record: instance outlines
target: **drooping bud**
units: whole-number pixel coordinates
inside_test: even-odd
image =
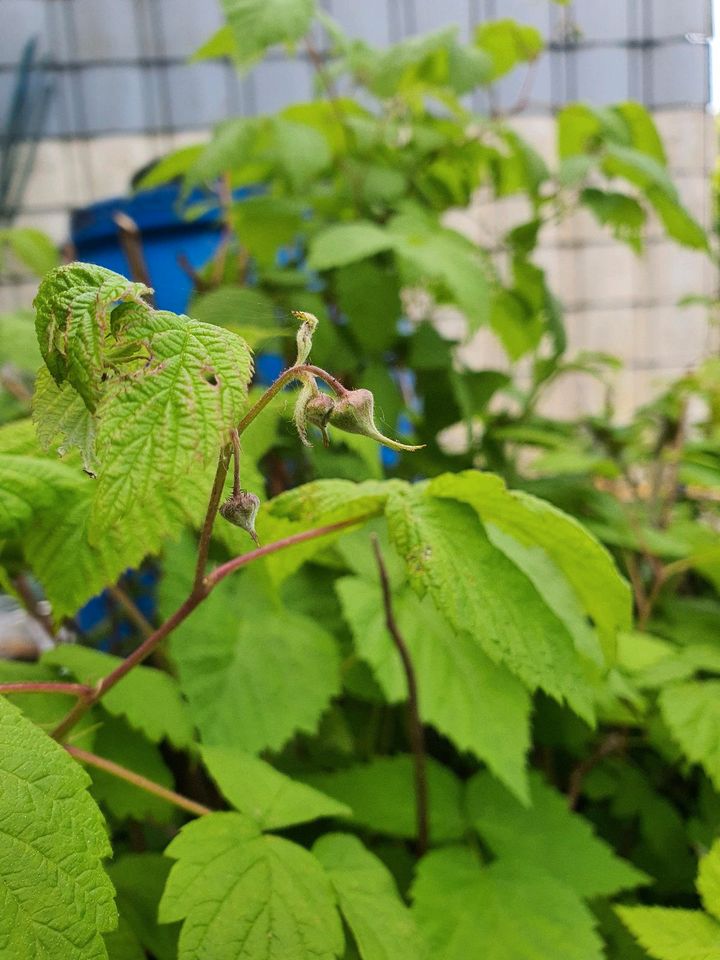
[[[329,446],[329,441],[326,429],[329,417],[336,403],[331,396],[320,392],[313,378],[308,376],[303,382],[294,410],[294,422],[301,440],[306,446],[311,446],[307,434],[307,425],[311,424],[319,428],[322,434],[324,446]]]
[[[312,340],[313,334],[318,324],[318,320],[313,314],[303,311],[292,311],[292,315],[302,322],[296,334],[297,352],[297,356],[295,361],[295,365],[299,365],[305,363],[309,357],[312,346]]]
[[[232,496],[220,506],[219,511],[222,517],[232,524],[247,531],[255,543],[260,545],[255,528],[255,521],[260,505],[260,500],[255,494],[242,490],[236,495]]]
[[[414,451],[420,449],[425,445],[407,445],[384,436],[377,428],[374,421],[374,396],[368,389],[360,388],[348,392],[334,401],[333,408],[330,412],[328,420],[329,424],[345,432],[367,436],[397,451]]]

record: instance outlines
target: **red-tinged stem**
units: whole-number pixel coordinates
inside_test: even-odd
[[[221,580],[234,571],[256,560],[301,543],[336,532],[371,518],[376,512],[370,512],[335,523],[294,534],[244,554],[220,566],[191,589],[190,594],[181,606],[114,670],[98,683],[88,696],[81,700],[69,711],[52,732],[52,736],[57,740],[62,740],[84,714],[129,672],[148,657],[162,640],[187,618]]]
[[[429,808],[427,766],[423,725],[420,713],[417,680],[415,670],[409,650],[394,615],[390,582],[377,537],[373,534],[372,541],[379,572],[385,615],[385,623],[400,656],[406,679],[408,691],[408,730],[414,765],[417,830],[417,853],[421,858],[427,850],[429,839]]]
[[[365,514],[346,519],[335,523],[301,532],[260,547],[247,553],[234,558],[218,567],[204,579],[210,590],[231,573],[254,561],[279,551],[344,529],[366,521],[374,516],[376,512],[370,512]]]
[[[93,695],[94,691],[93,687],[78,683],[21,681],[17,682],[8,682],[0,683],[0,694],[29,693],[56,693],[85,698]]]
[[[65,745],[65,750],[80,762],[104,771],[131,784],[197,816],[201,816],[212,813],[212,809],[196,802],[174,791],[164,787],[114,762],[77,747]]]

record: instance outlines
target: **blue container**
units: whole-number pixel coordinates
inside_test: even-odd
[[[144,257],[155,294],[155,303],[158,308],[180,313],[186,310],[192,290],[192,281],[179,264],[178,257],[182,255],[194,269],[199,269],[212,257],[220,242],[222,227],[218,209],[213,209],[192,220],[183,219],[180,203],[180,187],[173,183],[128,197],[112,198],[72,212],[71,236],[78,260],[94,263],[128,276],[131,269],[119,244],[118,229],[112,215],[121,212],[132,218],[140,230]],[[197,191],[189,195],[183,203],[187,206],[207,201],[207,194]],[[243,188],[235,192],[235,200],[256,194],[261,188]]]

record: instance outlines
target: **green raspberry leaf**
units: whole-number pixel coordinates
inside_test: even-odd
[[[0,847],[0,955],[15,960],[106,960],[107,954],[101,935],[113,929],[117,922],[113,887],[100,862],[111,853],[102,815],[86,789],[91,781],[75,760],[4,699],[0,697],[0,815],[3,837]]]
[[[342,913],[356,941],[362,960],[418,960],[423,952],[418,931],[412,915],[400,898],[392,875],[380,860],[367,850],[358,838],[348,834],[335,833],[323,836],[314,845],[313,852],[325,869],[333,886]]]
[[[149,290],[143,284],[131,282],[121,275],[92,264],[74,263],[58,267],[46,275],[40,285],[34,304],[36,312],[36,331],[43,358],[58,386],[67,380],[82,397],[88,409],[93,411],[101,398],[110,310],[113,303],[120,300],[138,301]]]
[[[236,813],[216,813],[187,824],[165,851],[175,861],[159,909],[160,923],[183,920],[177,960],[297,960],[333,960],[342,952],[344,938],[330,883],[319,862],[306,849],[279,837],[263,836],[252,821]]]

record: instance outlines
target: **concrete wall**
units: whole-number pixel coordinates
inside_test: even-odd
[[[40,36],[55,90],[18,223],[41,227],[59,243],[67,239],[68,210],[126,192],[132,172],[166,151],[204,137],[208,125],[228,115],[266,112],[312,95],[311,68],[303,59],[291,64],[274,54],[247,77],[239,79],[230,64],[187,64],[186,58],[221,22],[216,0],[2,0],[0,39],[0,122],[11,95],[15,67],[24,41],[33,34]],[[455,22],[465,36],[474,24],[488,18],[509,16],[540,27],[550,44],[537,69],[527,110],[517,121],[518,129],[551,160],[554,152],[552,110],[577,97],[599,104],[636,98],[653,110],[667,144],[673,172],[685,201],[702,222],[710,223],[708,176],[715,158],[715,126],[706,111],[709,83],[708,35],[711,31],[709,0],[578,0],[564,8],[543,0],[327,0],[324,5],[350,33],[379,44]],[[566,308],[572,345],[578,349],[600,349],[620,355],[631,367],[620,377],[618,399],[623,414],[647,397],[659,379],[675,375],[696,359],[708,343],[708,331],[701,308],[676,309],[677,298],[687,293],[713,293],[717,276],[699,254],[685,252],[663,241],[654,228],[644,257],[639,259],[597,228],[585,213],[544,234],[541,260]],[[523,217],[522,205],[513,199],[489,205],[481,195],[470,211],[456,220],[469,232],[498,233]],[[28,304],[35,286],[19,274],[0,277],[0,310]],[[553,405],[561,412],[594,403],[597,393],[585,379],[565,385]],[[463,353],[473,366],[501,362],[498,347],[485,332]],[[500,109],[516,102],[522,71],[500,84],[494,102]],[[481,112],[489,106],[486,94],[478,94],[474,106]]]

